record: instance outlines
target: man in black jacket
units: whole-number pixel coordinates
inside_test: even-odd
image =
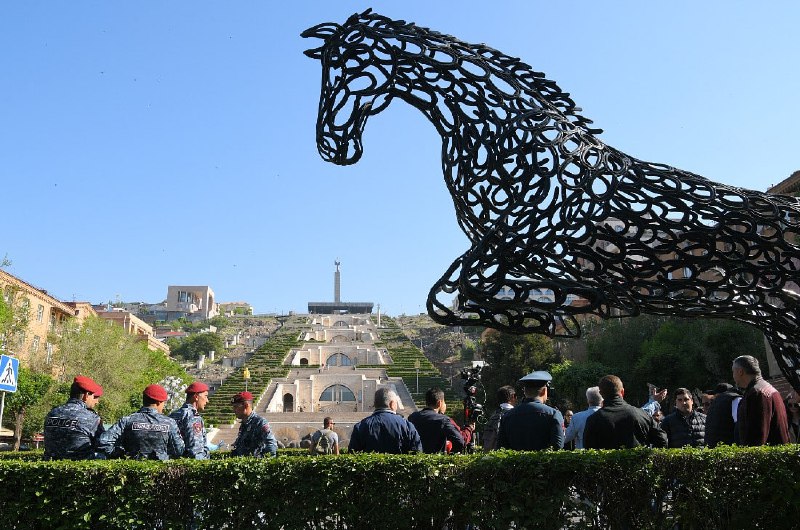
[[[676,410],[664,418],[660,425],[667,435],[669,448],[678,448],[690,445],[694,447],[701,447],[705,445],[705,435],[706,415],[693,409],[693,399],[690,391],[685,388],[677,388],[676,393]]]
[[[641,409],[633,406],[623,400],[624,390],[622,382],[617,376],[608,375],[601,378],[598,385],[604,400],[603,407],[587,419],[584,434],[584,446],[588,449],[607,449],[630,448],[647,445],[655,447],[667,447],[667,437],[648,413]]]
[[[465,445],[465,438],[462,431],[457,426],[446,414],[446,406],[444,392],[435,386],[426,392],[426,407],[419,411],[413,413],[409,416],[409,420],[416,428],[420,437],[424,453],[462,452]],[[471,427],[467,427],[467,436],[471,435]],[[450,446],[448,451],[448,441]]]
[[[705,439],[707,447],[712,448],[720,444],[730,445],[735,444],[736,414],[741,396],[732,385],[725,383],[719,383],[713,391],[707,392],[714,397],[707,410]]]

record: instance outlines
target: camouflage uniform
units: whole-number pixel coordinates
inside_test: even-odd
[[[277,441],[271,431],[268,421],[254,412],[249,417],[242,421],[236,441],[234,443],[234,450],[230,453],[234,456],[248,456],[261,457],[269,455],[275,456],[277,449]]]
[[[174,420],[160,413],[152,407],[142,407],[138,412],[122,418],[100,437],[98,449],[110,457],[126,456],[137,459],[166,460],[183,456],[185,446]]]
[[[203,420],[198,411],[190,403],[185,403],[182,407],[171,412],[169,417],[176,421],[180,433],[185,445],[184,457],[197,459],[209,459],[209,450],[206,445],[207,441],[207,436]]]
[[[95,458],[95,453],[99,437],[104,431],[100,416],[86,406],[82,400],[77,398],[70,398],[66,404],[53,408],[45,419],[44,434],[44,459],[68,459],[75,460]]]

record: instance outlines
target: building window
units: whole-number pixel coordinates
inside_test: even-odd
[[[38,335],[35,335],[32,342],[31,347],[31,353],[37,353],[39,348],[40,338]]]
[[[44,310],[44,306],[40,304],[39,304],[37,308],[37,316],[36,318],[37,322],[41,323],[43,322]]]
[[[356,401],[355,396],[350,389],[342,385],[332,385],[325,389],[320,396],[320,401],[349,401],[354,402]]]
[[[336,353],[330,356],[329,356],[326,362],[327,366],[352,366],[351,360],[349,357],[341,353]]]
[[[46,354],[47,352],[46,359],[46,363],[49,364],[52,362],[53,346],[50,342],[46,342]]]
[[[56,315],[51,312],[49,322],[49,327],[48,331],[50,332],[54,332],[56,324]]]

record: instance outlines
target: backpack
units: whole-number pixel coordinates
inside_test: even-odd
[[[508,410],[500,408],[491,415],[483,431],[483,450],[486,452],[497,449],[499,428],[503,416]]]
[[[334,450],[334,441],[332,435],[331,437],[332,431],[329,429],[323,429],[318,432],[320,432],[320,436],[315,446],[315,454],[321,455],[328,454],[332,454]]]

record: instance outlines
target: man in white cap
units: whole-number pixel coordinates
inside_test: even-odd
[[[525,396],[521,404],[506,413],[500,425],[498,436],[498,447],[517,450],[527,450],[562,449],[564,442],[564,420],[560,411],[545,404],[548,398],[552,377],[547,371],[535,371],[521,378],[519,382],[523,385]]]

